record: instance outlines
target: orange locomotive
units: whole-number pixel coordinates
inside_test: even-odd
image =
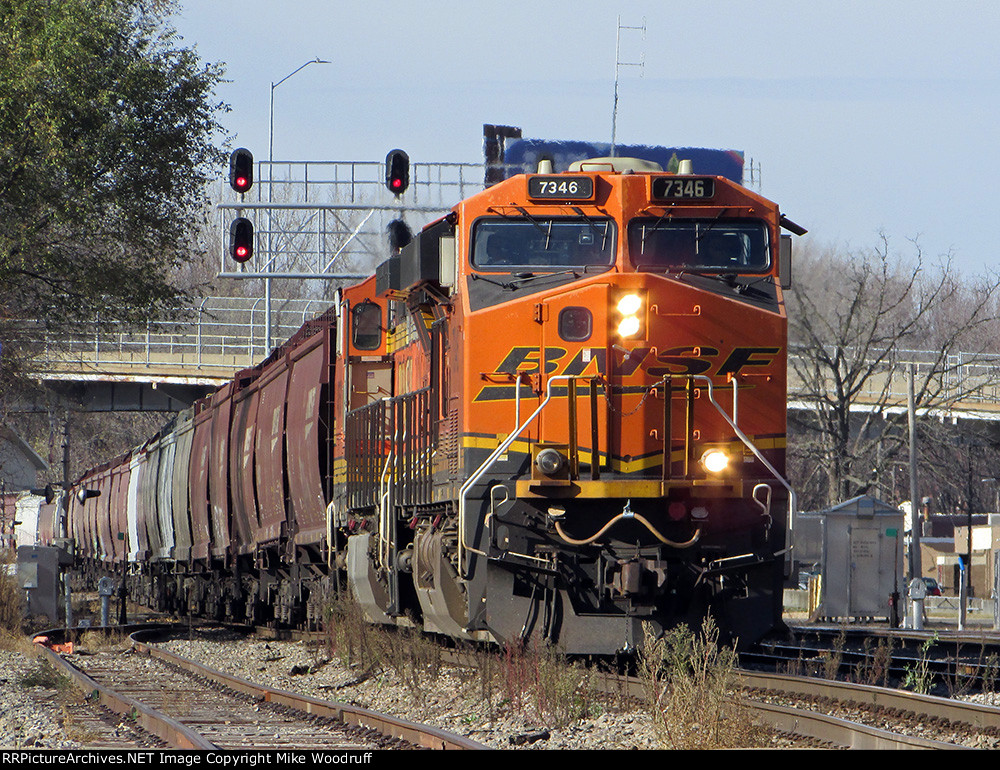
[[[546,641],[569,653],[607,654],[636,649],[647,623],[656,631],[712,613],[728,634],[750,643],[780,622],[786,527],[795,499],[785,480],[786,324],[781,286],[789,251],[780,227],[801,232],[774,204],[722,177],[670,174],[641,161],[616,158],[583,163],[576,171],[515,176],[475,195],[423,230],[365,281],[339,291],[335,306],[311,322],[259,364],[183,412],[140,448],[81,477],[66,515],[83,575],[124,574],[130,596],[160,609],[263,623],[303,625],[319,622],[329,591],[347,584],[372,621],[416,625],[436,634],[506,643]]]
[[[568,653],[612,653],[636,649],[647,622],[657,631],[713,613],[723,630],[747,643],[780,623],[786,528],[795,498],[784,477],[786,420],[786,321],[781,283],[787,275],[788,239],[779,229],[805,232],[779,214],[778,206],[724,178],[669,173],[640,160],[613,158],[576,163],[568,173],[516,175],[458,204],[448,216],[428,226],[366,282],[343,291],[336,375],[337,422],[332,503],[328,507],[353,593],[377,623],[417,622],[433,633],[503,642],[546,640]]]

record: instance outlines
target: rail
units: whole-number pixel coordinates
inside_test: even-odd
[[[353,725],[374,730],[383,735],[403,740],[420,747],[441,750],[483,750],[487,747],[463,736],[430,726],[413,723],[399,718],[351,705],[327,701],[274,688],[260,686],[243,679],[179,656],[140,639],[145,634],[160,634],[164,629],[160,627],[137,632],[130,637],[132,649],[190,672],[202,679],[246,695],[258,701],[275,704],[319,717],[325,717],[347,725]],[[133,718],[145,729],[158,737],[173,748],[204,750],[218,748],[211,740],[192,729],[129,696],[121,694],[95,681],[50,649],[38,645],[36,649],[89,696],[96,694],[100,702],[113,711]]]

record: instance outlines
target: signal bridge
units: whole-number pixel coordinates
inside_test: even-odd
[[[224,185],[218,211],[220,232],[219,277],[241,279],[356,280],[371,275],[377,265],[387,257],[387,230],[391,222],[402,221],[415,233],[426,224],[446,214],[456,202],[484,189],[484,164],[458,163],[413,163],[408,166],[408,179],[397,196],[390,192],[385,176],[387,167],[381,162],[261,162],[257,163],[257,180],[246,194],[241,195]],[[251,257],[244,261],[232,254],[231,225],[235,218],[248,219],[252,226]]]

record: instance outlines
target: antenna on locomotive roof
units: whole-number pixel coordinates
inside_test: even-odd
[[[644,68],[644,48],[641,54],[639,62],[622,62],[620,55],[621,30],[641,30],[643,42],[645,38],[645,16],[640,27],[632,26],[622,26],[619,14],[616,41],[614,95],[611,144],[609,157],[616,157],[616,131],[618,96],[619,69],[623,66],[629,66],[640,67],[640,74]]]

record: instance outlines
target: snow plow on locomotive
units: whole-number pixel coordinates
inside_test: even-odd
[[[786,532],[795,497],[785,479],[786,325],[781,283],[789,268],[782,226],[801,232],[771,202],[721,177],[666,173],[641,161],[613,158],[579,163],[568,172],[517,175],[463,201],[387,260],[364,282],[339,290],[335,305],[260,363],[196,406],[123,462],[81,479],[81,488],[106,484],[109,498],[75,502],[69,515],[96,561],[129,573],[139,592],[163,607],[266,622],[316,623],[329,593],[347,584],[372,622],[413,625],[450,637],[507,643],[543,640],[568,653],[612,654],[637,648],[646,622],[657,631],[713,613],[726,633],[748,643],[780,623]],[[129,548],[100,547],[101,538],[127,529]],[[97,525],[100,516],[129,519],[118,527]]]

